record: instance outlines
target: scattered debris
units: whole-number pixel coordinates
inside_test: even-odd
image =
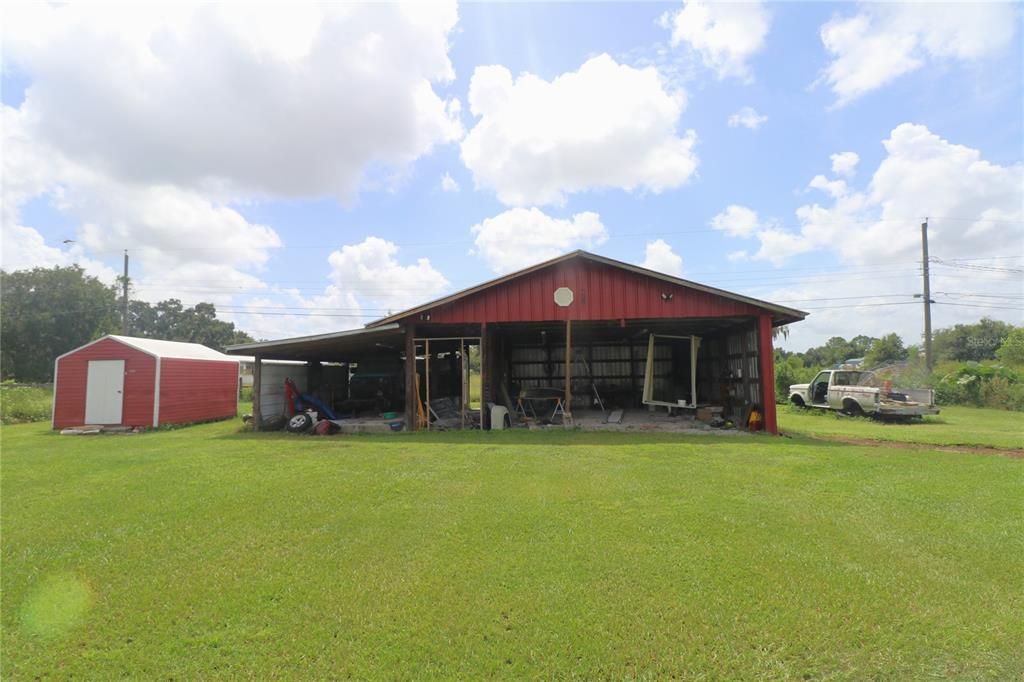
[[[59,435],[96,435],[101,433],[108,434],[134,434],[143,432],[143,428],[139,427],[116,425],[85,425],[77,427],[69,427],[61,430]]]
[[[696,413],[696,419],[702,422],[711,423],[722,420],[722,415],[724,408],[720,406],[707,406],[697,408]]]
[[[60,432],[61,435],[93,435],[100,434],[103,430],[103,426],[83,426],[81,427],[74,427],[62,429]]]
[[[313,429],[313,434],[323,436],[335,435],[341,432],[341,427],[333,421],[329,420],[322,420],[317,422]]]

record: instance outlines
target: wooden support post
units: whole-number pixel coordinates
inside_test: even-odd
[[[261,398],[261,386],[262,382],[261,378],[262,370],[262,356],[258,354],[254,357],[253,380],[253,413],[254,431],[260,431],[262,419]]]
[[[635,401],[636,393],[635,353],[633,340],[631,337],[627,339],[628,345],[629,370],[630,390],[630,407],[634,406],[631,401]]]
[[[405,352],[406,356],[405,369],[405,413],[406,429],[414,432],[417,428],[417,404],[418,400],[415,377],[417,367],[415,341],[415,328],[413,324],[408,324],[405,330]]]
[[[742,392],[742,405],[748,405],[752,402],[750,395],[749,385],[752,380],[750,375],[748,358],[750,353],[747,330],[744,328],[739,334],[740,358],[741,375],[740,380],[740,389]]]
[[[774,359],[772,337],[772,317],[767,314],[761,314],[758,321],[759,341],[759,376],[761,384],[762,403],[765,430],[773,434],[778,434],[775,391],[774,364]]]
[[[566,321],[565,363],[565,372],[564,411],[570,415],[572,411],[571,404],[572,399],[571,384],[572,348],[571,335],[572,331],[571,324],[571,319]]]
[[[430,394],[431,383],[430,376],[431,357],[430,348],[430,342],[429,338],[424,338],[425,348],[425,373],[424,377],[425,385],[425,401],[426,423],[426,430],[430,431],[430,419],[431,415]]]
[[[460,372],[460,420],[460,429],[465,430],[466,420],[466,411],[470,393],[469,386],[470,369],[466,349],[465,339],[460,337],[459,342]]]
[[[691,405],[695,410],[697,407],[697,359],[699,350],[700,340],[698,336],[690,335],[690,366],[691,395],[690,397]]]
[[[491,380],[491,374],[488,370],[488,365],[490,348],[487,339],[488,331],[486,322],[482,322],[480,328],[479,350],[480,372],[480,410],[481,408],[480,420],[481,430],[488,430],[491,428],[490,421],[490,411],[488,408],[488,402],[491,401],[491,387],[488,382]]]

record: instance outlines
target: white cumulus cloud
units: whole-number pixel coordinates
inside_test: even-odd
[[[671,42],[673,46],[684,44],[698,54],[706,67],[713,70],[720,79],[734,77],[746,81],[752,80],[748,61],[763,48],[771,23],[771,17],[760,2],[705,2],[701,0],[686,0],[682,9],[665,17],[664,23],[671,29]]]
[[[427,12],[414,5],[348,4],[255,5],[241,12],[232,4],[185,3],[94,6],[31,4],[9,16],[4,34],[5,59],[29,75],[32,81],[22,105],[33,139],[46,141],[70,158],[88,162],[104,174],[134,181],[283,196],[334,195],[345,198],[358,189],[368,163],[401,167],[439,144],[459,138],[458,105],[435,94],[431,84],[449,82],[455,75],[448,57],[448,35],[458,19],[454,4],[432,6]]]
[[[86,265],[129,247],[137,288],[155,297],[174,294],[177,288],[200,281],[238,290],[264,288],[258,275],[281,240],[273,227],[248,220],[243,214],[246,203],[284,197],[334,197],[347,201],[363,188],[394,182],[416,159],[462,136],[459,102],[434,91],[454,78],[448,40],[457,20],[456,5],[341,4],[255,5],[240,13],[236,5],[201,3],[99,5],[22,3],[6,8],[2,32],[5,64],[29,79],[22,103],[3,108],[3,263],[20,266],[78,261]],[[73,247],[46,244],[36,226],[23,224],[21,206],[42,196],[73,222]]]
[[[635,68],[620,64],[606,54],[587,60],[577,71],[565,73],[549,81],[528,73],[516,77],[504,66],[482,66],[475,69],[469,87],[469,110],[478,119],[461,144],[461,155],[477,186],[494,190],[501,202],[511,205],[562,203],[568,194],[594,189],[611,188],[657,192],[683,185],[694,173],[698,163],[694,149],[696,134],[691,130],[681,134],[676,130],[686,101],[681,91],[668,91],[655,67]]]
[[[678,277],[682,277],[683,269],[683,262],[682,257],[675,253],[671,246],[662,239],[647,242],[645,249],[645,257],[641,265],[642,267]]]
[[[328,259],[331,269],[331,279],[334,286],[340,291],[350,292],[361,300],[376,306],[398,311],[437,297],[450,285],[447,279],[433,267],[428,258],[418,258],[414,264],[402,265],[396,257],[399,247],[392,242],[376,237],[369,237],[359,244],[345,246],[331,253]]]
[[[445,192],[455,193],[460,191],[460,187],[457,181],[452,178],[450,174],[446,172],[442,177],[441,182],[441,189]]]
[[[893,3],[861,4],[855,15],[834,18],[822,26],[820,34],[823,45],[833,58],[819,78],[830,87],[836,96],[836,104],[841,107],[935,60],[973,61],[997,54],[1011,44],[1019,22],[1018,9],[1011,3],[943,3],[939,4]]]
[[[750,208],[739,205],[729,205],[726,209],[713,217],[710,223],[713,229],[724,231],[731,236],[742,237],[748,237],[761,227],[761,222],[756,212]]]
[[[842,180],[829,180],[823,175],[820,174],[813,177],[808,186],[811,188],[822,190],[830,195],[834,198],[838,198],[847,194],[848,190],[846,182]]]
[[[839,175],[850,176],[854,174],[860,159],[856,152],[848,151],[830,155],[832,171]]]
[[[788,230],[777,227],[750,230],[759,238],[762,247],[753,257],[781,264],[792,255],[817,250],[835,251],[843,261],[856,264],[872,264],[912,261],[920,256],[920,221],[929,216],[931,253],[948,258],[1000,256],[1024,243],[1024,164],[1002,166],[983,159],[979,150],[949,142],[922,125],[904,123],[893,129],[883,145],[887,153],[863,189],[851,189],[845,182],[815,175],[809,186],[826,192],[832,200],[830,204],[809,203],[796,208],[799,230]]]
[[[727,124],[731,127],[745,127],[752,130],[756,130],[764,123],[768,120],[767,116],[759,114],[753,107],[745,106],[735,113],[729,116]]]
[[[591,212],[584,212],[573,215],[570,219],[553,218],[536,208],[513,208],[473,226],[470,230],[475,237],[474,251],[496,272],[503,273],[516,270],[563,254],[577,248],[587,249],[604,243],[609,236],[598,214]]]
[[[259,337],[278,338],[355,328],[393,312],[397,312],[438,297],[447,291],[451,284],[425,257],[406,264],[399,259],[399,246],[387,240],[372,236],[358,243],[345,245],[329,254],[330,273],[322,294],[308,295],[295,288],[275,287],[268,296],[251,297],[242,306],[240,311],[224,315],[244,329],[251,330]]]

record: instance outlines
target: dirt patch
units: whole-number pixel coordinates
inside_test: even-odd
[[[966,454],[1003,456],[1018,459],[1024,459],[1024,449],[1008,448],[1002,448],[990,446],[944,445],[934,445],[925,443],[894,441],[875,439],[867,439],[844,437],[829,437],[815,436],[815,440],[824,440],[852,445],[871,446],[876,447],[881,446],[898,449],[922,450],[922,449]]]

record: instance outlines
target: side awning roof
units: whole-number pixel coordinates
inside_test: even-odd
[[[296,360],[358,361],[360,357],[372,352],[378,351],[381,346],[392,346],[403,343],[403,333],[399,324],[391,323],[372,328],[362,328],[325,334],[297,337],[229,346],[225,351],[230,355],[253,356],[258,355],[265,359]]]

